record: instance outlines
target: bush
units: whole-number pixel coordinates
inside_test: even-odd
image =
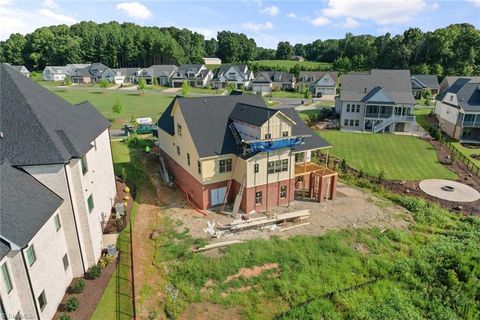
[[[72,287],[72,292],[78,294],[82,293],[84,290],[86,283],[84,279],[80,279],[76,281]]]
[[[115,261],[115,257],[111,255],[107,254],[103,254],[100,259],[98,265],[99,267],[103,269],[105,268],[109,265]]]
[[[71,312],[75,311],[78,309],[79,305],[80,304],[78,299],[75,297],[71,297],[73,298],[68,299],[66,303],[65,302],[65,307],[66,311]]]
[[[98,278],[101,274],[101,269],[98,265],[94,265],[87,273],[87,277],[92,280]]]
[[[70,315],[69,315],[65,313],[64,313],[60,315],[59,320],[69,320],[71,319]]]

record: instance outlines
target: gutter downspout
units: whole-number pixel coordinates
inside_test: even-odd
[[[84,259],[84,256],[80,240],[78,225],[78,223],[76,219],[75,212],[72,199],[71,192],[68,175],[66,170],[66,166],[65,164],[64,169],[65,175],[67,183],[67,185],[69,196],[71,207],[74,223],[76,234],[79,250],[83,271],[85,275],[86,271]]]
[[[20,253],[22,256],[22,258],[24,266],[27,276],[27,278],[31,294],[37,317],[39,319],[41,319],[40,312],[37,305],[35,296],[32,284],[31,279],[26,261],[24,253],[24,249],[21,249]]]

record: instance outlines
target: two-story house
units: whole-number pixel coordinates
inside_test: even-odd
[[[137,73],[139,70],[139,68],[121,68],[115,69],[107,68],[102,72],[101,77],[102,80],[106,80],[111,83],[114,84],[120,84],[131,83],[136,81]]]
[[[181,87],[184,81],[188,81],[189,85],[193,87],[207,87],[213,77],[213,73],[203,64],[185,64],[180,66],[171,78],[172,87]]]
[[[158,142],[165,167],[161,170],[168,171],[175,181],[201,209],[233,203],[234,212],[241,210],[246,213],[255,211],[261,212],[277,206],[287,206],[295,200],[295,190],[307,190],[308,195],[318,201],[335,198],[337,174],[312,161],[312,156],[331,147],[326,141],[306,127],[294,109],[275,110],[266,107],[261,97],[257,95],[234,95],[202,98],[175,98],[158,121]]]
[[[178,67],[174,65],[153,65],[149,67],[139,70],[137,74],[137,80],[144,79],[147,84],[152,84],[156,81],[158,85],[165,86],[173,86],[171,81],[174,74],[178,71]]]
[[[249,70],[247,65],[222,65],[217,71],[211,82],[213,88],[217,89],[222,88],[226,88],[228,84],[232,83],[236,85],[236,89],[249,89],[251,86],[251,82],[254,78],[253,71]]]
[[[74,69],[70,75],[73,83],[77,83],[82,84],[94,82],[93,83],[99,82],[102,78],[102,74],[109,68],[105,65],[101,63],[93,63],[84,68],[78,68]]]
[[[116,191],[109,136],[109,122],[88,102],[72,105],[44,88],[18,73],[5,64],[0,64],[0,263],[0,304],[4,315],[35,319],[52,319],[72,279],[83,276],[87,270],[98,262],[103,246],[103,228],[111,213],[116,196]]]
[[[364,131],[376,133],[381,132],[391,133],[396,132],[412,132],[415,125],[415,117],[412,115],[415,104],[415,100],[412,93],[410,71],[408,70],[386,70],[374,69],[369,72],[354,72],[343,75],[340,96],[336,96],[336,111],[340,113],[340,126],[342,130],[360,131]]]
[[[440,94],[437,98],[435,109],[435,114],[439,122],[440,128],[450,136],[462,142],[475,143],[480,143],[480,79],[464,78],[459,78],[444,92]]]
[[[333,99],[336,94],[337,83],[338,77],[338,72],[329,71],[325,72],[319,71],[301,71],[296,85],[298,91],[302,90],[302,88],[306,88],[312,92],[313,96],[318,97],[325,97]]]
[[[268,94],[269,92],[281,90],[292,91],[295,87],[296,79],[294,74],[278,71],[259,71],[253,81],[252,79],[252,91],[258,94]]]

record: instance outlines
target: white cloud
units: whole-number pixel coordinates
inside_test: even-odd
[[[297,18],[297,15],[295,13],[291,12],[286,15],[286,16],[293,19]]]
[[[480,7],[480,0],[467,0],[472,3],[476,6]]]
[[[271,16],[275,16],[278,15],[280,10],[279,9],[277,6],[269,6],[271,7],[267,7],[261,10],[260,12],[267,14]]]
[[[42,4],[45,7],[52,9],[58,9],[59,7],[59,5],[54,1],[56,0],[44,0]]]
[[[347,17],[343,23],[339,25],[339,26],[343,28],[352,29],[356,28],[361,24],[356,20],[352,18],[348,17]]]
[[[270,30],[274,27],[272,23],[271,22],[267,22],[263,24],[259,23],[248,22],[242,24],[242,27],[249,30],[254,31]]]
[[[125,2],[117,4],[116,8],[117,10],[125,12],[128,16],[137,19],[144,20],[149,18],[153,16],[151,12],[147,7],[142,4],[138,2]]]
[[[328,18],[321,16],[320,16],[313,19],[308,19],[306,20],[312,24],[312,25],[317,26],[322,26],[326,25],[330,23],[330,20]]]
[[[368,20],[370,19],[381,25],[392,24],[396,24],[408,22],[414,15],[424,9],[426,5],[425,0],[404,0],[400,1],[396,0],[328,0],[327,8],[323,9],[322,12],[325,17],[334,18],[339,18],[346,17],[364,20]],[[480,0],[472,0],[475,1],[480,1]]]
[[[50,24],[65,24],[70,25],[76,23],[77,21],[75,18],[62,14],[51,11],[53,10],[47,9],[40,9],[38,12],[44,17],[50,20]]]
[[[435,3],[432,3],[431,8],[433,10],[435,10],[439,8],[439,4],[437,2],[433,2]]]
[[[29,11],[18,9],[15,5],[11,5],[15,2],[8,0],[0,0],[0,19],[1,23],[0,32],[0,40],[6,39],[13,33],[17,33],[26,34],[32,32],[39,27],[57,24],[65,24],[69,25],[74,23],[77,21],[74,17],[60,13],[58,10],[53,10],[44,8],[39,10],[33,9]]]
[[[202,35],[208,40],[212,38],[216,38],[217,34],[217,30],[212,29],[208,28],[194,27],[186,27],[189,29]]]

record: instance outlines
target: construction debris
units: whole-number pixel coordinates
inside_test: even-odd
[[[207,227],[203,231],[215,238],[219,238],[225,235],[254,229],[261,230],[267,229],[271,231],[282,230],[287,230],[287,228],[309,224],[309,222],[305,223],[301,223],[290,227],[279,228],[279,225],[283,225],[290,222],[298,222],[310,218],[310,210],[300,210],[302,211],[291,212],[280,214],[270,217],[265,216],[245,219],[243,217],[249,217],[242,215],[242,219],[234,220],[228,224],[224,225],[218,224],[217,230],[215,227],[215,221],[207,221]]]
[[[294,228],[303,226],[310,225],[310,222],[306,222],[304,223],[298,224],[291,226],[283,228],[281,228],[277,231],[284,231],[289,230]]]
[[[217,248],[223,247],[239,243],[241,243],[244,241],[236,240],[230,240],[232,241],[228,241],[217,243],[211,244],[197,249],[192,252],[199,252]]]

